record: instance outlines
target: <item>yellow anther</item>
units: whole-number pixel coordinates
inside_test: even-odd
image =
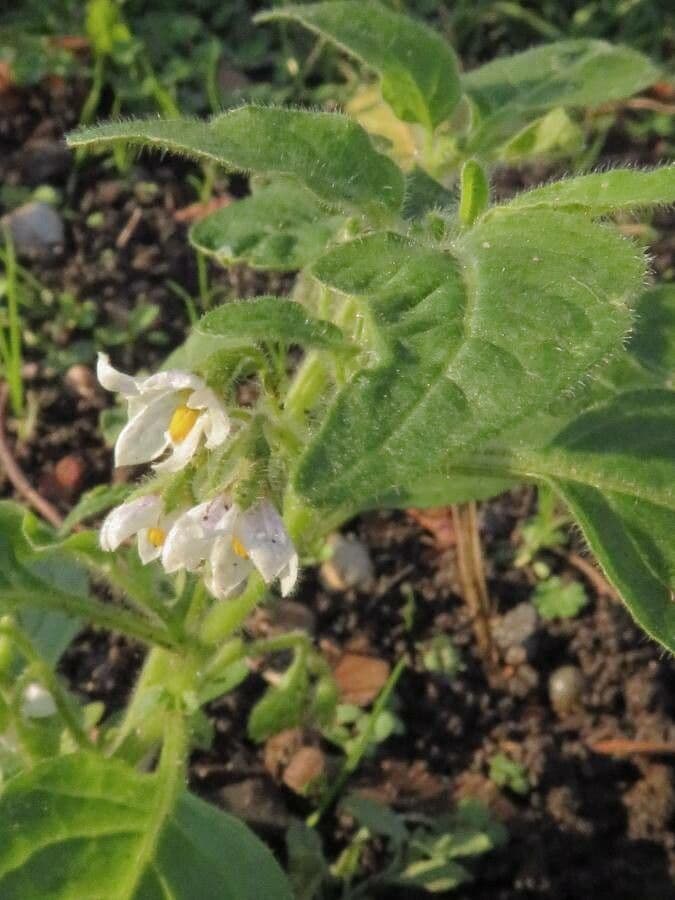
[[[183,404],[176,408],[171,418],[168,429],[170,437],[174,443],[180,443],[185,439],[193,427],[199,416],[199,411],[191,408]]]
[[[150,543],[155,547],[161,547],[165,541],[166,533],[161,527],[150,527],[147,536]]]
[[[248,559],[249,555],[244,546],[238,538],[234,537],[232,539],[232,548],[236,555],[243,559]]]

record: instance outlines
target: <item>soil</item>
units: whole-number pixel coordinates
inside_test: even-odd
[[[405,727],[363,764],[350,785],[408,812],[448,809],[461,796],[480,796],[508,826],[509,843],[473,864],[474,881],[451,896],[483,900],[575,900],[588,896],[658,900],[675,897],[675,784],[673,780],[675,670],[671,661],[634,626],[625,610],[573,562],[586,551],[574,534],[563,553],[542,555],[555,574],[583,582],[591,601],[576,619],[559,622],[536,621],[533,633],[519,647],[501,650],[498,666],[489,678],[476,648],[470,616],[461,600],[451,527],[441,541],[407,512],[365,514],[346,528],[369,549],[376,581],[368,590],[327,591],[315,569],[306,571],[294,601],[255,618],[253,628],[262,630],[303,621],[329,656],[350,648],[393,664],[403,655],[409,663],[398,685],[396,714]],[[113,351],[115,362],[126,371],[153,367],[183,338],[187,325],[185,306],[168,284],[173,281],[197,295],[195,261],[176,211],[196,201],[187,163],[148,155],[120,174],[108,160],[60,158],[55,148],[80,105],[82,86],[55,82],[30,91],[0,93],[0,182],[5,188],[35,187],[35,174],[62,193],[68,240],[61,254],[25,262],[44,287],[95,301],[96,325],[126,329],[130,314],[141,302],[159,305],[158,319],[140,338],[123,340]],[[55,344],[65,352],[91,337],[91,327],[61,321],[49,305],[25,312],[34,345],[26,354],[25,381],[37,410],[33,430],[20,438],[8,426],[17,461],[35,485],[65,514],[81,490],[114,478],[110,453],[98,431],[98,417],[111,398],[65,378],[65,367],[44,363],[46,349]],[[293,816],[307,815],[313,806],[268,774],[262,749],[244,738],[247,713],[266,685],[260,672],[209,708],[215,731],[213,748],[195,752],[190,777],[197,792],[246,816],[281,853],[284,827]],[[498,626],[507,612],[531,598],[534,580],[530,568],[513,566],[522,522],[534,511],[534,493],[522,488],[479,507],[489,589]],[[63,657],[62,673],[82,696],[104,701],[110,711],[123,705],[142,660],[142,648],[118,637],[88,629]],[[621,116],[607,139],[601,162],[656,162],[663,148],[654,134],[632,143]],[[208,273],[223,297],[285,290],[288,280],[239,269]],[[424,670],[423,652],[432,636],[446,633],[461,653],[463,668],[450,678]],[[525,767],[531,788],[521,796],[488,779],[489,759],[502,752]],[[548,687],[550,675],[565,664],[578,667],[582,688],[569,708],[553,710]],[[322,839],[332,859],[344,845],[352,826],[347,817],[331,811],[321,822]],[[654,220],[658,233],[652,249],[660,272],[673,265],[667,215],[660,212]],[[499,172],[500,194],[544,178],[545,169]],[[668,752],[608,753],[607,742],[646,741]],[[78,461],[77,479],[58,477],[57,464],[70,456]],[[245,191],[243,183],[222,181],[217,193]],[[0,494],[13,497],[11,485],[0,474]]]

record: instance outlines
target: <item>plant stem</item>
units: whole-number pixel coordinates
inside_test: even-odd
[[[267,587],[263,579],[256,573],[250,576],[244,593],[233,599],[216,603],[211,609],[203,621],[200,631],[200,637],[207,644],[217,644],[231,635],[246,619],[264,597],[267,591]]]
[[[463,597],[471,612],[473,619],[473,625],[479,651],[486,663],[491,667],[496,661],[495,651],[490,626],[490,618],[491,606],[485,576],[480,536],[477,519],[477,509],[475,501],[451,506],[452,518],[457,541],[457,562]]]
[[[84,749],[91,749],[93,744],[83,728],[73,710],[67,693],[62,687],[51,667],[43,660],[26,634],[15,624],[2,620],[0,624],[0,635],[8,637],[24,657],[34,672],[37,680],[43,683],[53,699],[57,710],[67,729],[78,746]]]
[[[4,261],[6,269],[6,285],[9,328],[8,340],[3,351],[6,375],[10,390],[10,394],[13,412],[17,416],[22,416],[24,408],[24,398],[22,376],[21,320],[19,307],[18,284],[18,270],[11,231],[8,225],[3,225],[3,233],[6,249],[4,256]]]
[[[391,696],[406,665],[405,658],[400,658],[380,693],[368,718],[367,724],[357,739],[345,760],[340,774],[322,801],[319,807],[307,820],[307,824],[311,827],[315,827],[323,815],[332,805],[341,792],[350,775],[358,768],[363,756],[372,742],[377,720],[383,711]]]

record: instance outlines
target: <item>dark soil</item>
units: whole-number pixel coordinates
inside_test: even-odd
[[[397,713],[406,731],[389,739],[355,776],[353,785],[405,811],[447,810],[460,796],[477,795],[508,825],[510,843],[474,865],[475,882],[452,895],[480,900],[612,898],[663,900],[675,896],[671,874],[675,871],[675,791],[671,756],[645,753],[623,757],[592,749],[603,740],[636,739],[675,746],[673,663],[632,624],[622,605],[604,595],[571,563],[569,553],[585,553],[573,538],[566,553],[544,555],[554,573],[582,581],[592,601],[576,619],[552,624],[540,620],[523,648],[502,656],[490,679],[476,649],[470,617],[460,598],[452,539],[443,551],[415,519],[403,512],[366,515],[348,528],[369,548],[376,574],[375,588],[367,592],[327,592],[315,571],[306,571],[295,602],[304,607],[307,625],[327,652],[353,647],[393,663],[403,655],[410,661],[397,690]],[[195,296],[198,292],[194,256],[174,212],[195,201],[195,191],[184,181],[191,168],[175,160],[145,157],[122,175],[106,160],[58,160],[54,145],[73,122],[82,95],[79,87],[57,82],[29,93],[0,94],[0,181],[15,188],[35,185],[35,171],[62,193],[69,242],[57,258],[26,261],[27,268],[51,291],[67,291],[96,303],[96,324],[126,328],[131,311],[141,302],[160,306],[159,318],[141,338],[125,340],[110,352],[123,369],[153,368],[184,335],[187,324],[185,306],[167,284],[171,279]],[[37,340],[27,354],[26,383],[39,410],[31,434],[14,445],[17,459],[30,478],[65,513],[82,489],[113,479],[111,456],[99,435],[98,416],[111,400],[96,389],[82,390],[65,380],[65,367],[44,364],[45,353],[54,342],[65,351],[91,336],[91,329],[59,321],[51,307],[26,310],[27,324]],[[277,848],[290,817],[310,813],[312,805],[274,782],[263,764],[263,751],[245,739],[245,717],[266,682],[256,673],[239,690],[210,706],[216,734],[212,750],[194,753],[192,784],[199,793],[248,817]],[[534,511],[534,496],[526,489],[481,505],[489,590],[500,616],[531,597],[534,580],[529,569],[513,567],[521,522]],[[75,690],[115,710],[125,701],[142,658],[142,650],[123,639],[88,630],[65,655],[62,668]],[[609,135],[603,162],[657,162],[662,148],[656,135],[632,145],[621,120]],[[438,632],[449,635],[462,654],[464,668],[450,679],[424,671],[421,651]],[[568,663],[578,667],[585,683],[576,703],[561,714],[552,709],[547,685],[552,671]],[[211,272],[224,297],[282,290],[285,282],[240,270]],[[500,751],[525,767],[532,787],[523,797],[495,786],[487,777],[489,759]],[[338,814],[329,814],[320,826],[327,851],[336,855],[349,834],[350,822]],[[673,265],[665,214],[654,219],[661,230],[653,248],[660,272]],[[499,173],[500,193],[543,178],[544,169]],[[54,472],[57,462],[74,455],[82,469],[76,484],[64,487]],[[286,605],[275,612],[281,619],[303,615],[297,607]],[[127,242],[119,239],[138,209],[141,215]],[[12,496],[11,484],[0,483],[3,496]]]

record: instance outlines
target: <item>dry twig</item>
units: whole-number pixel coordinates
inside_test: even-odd
[[[5,417],[8,394],[8,387],[4,382],[0,387],[0,462],[9,480],[20,495],[45,519],[58,528],[63,522],[63,518],[54,506],[37,492],[31,485],[18,465],[8,444],[5,429]]]

